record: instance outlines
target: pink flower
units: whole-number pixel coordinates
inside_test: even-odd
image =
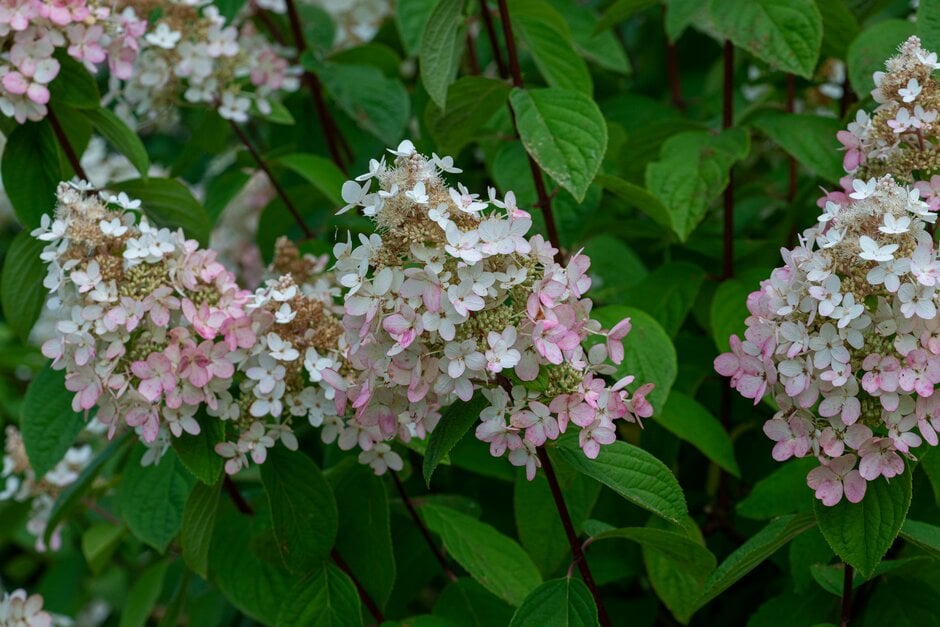
[[[165,354],[153,352],[149,355],[145,361],[136,361],[131,364],[131,370],[135,376],[141,379],[138,390],[142,396],[152,403],[157,402],[164,392],[168,393],[175,389],[178,380],[171,361]]]
[[[858,470],[854,470],[857,457],[851,453],[833,459],[826,464],[813,469],[807,476],[807,484],[815,491],[816,497],[826,506],[836,505],[842,498],[843,494],[850,503],[859,503],[865,495],[867,483]]]
[[[870,481],[882,476],[889,479],[902,473],[904,469],[903,461],[896,452],[892,441],[888,438],[876,438],[869,440],[859,447],[858,453],[861,458],[859,465],[859,471],[862,477]]]
[[[504,419],[495,419],[485,420],[478,425],[475,434],[478,440],[490,443],[490,454],[495,457],[501,457],[508,448],[513,449],[518,448],[521,444],[521,439],[515,429],[506,424]]]
[[[68,390],[76,393],[72,402],[72,409],[77,412],[91,409],[96,403],[102,391],[102,386],[100,380],[94,371],[89,367],[67,374],[65,380],[65,385]]]
[[[596,459],[600,451],[601,446],[613,443],[616,439],[616,432],[613,425],[610,421],[598,418],[590,425],[582,429],[579,435],[579,443],[585,455],[591,459]]]
[[[554,440],[558,438],[560,432],[557,420],[551,415],[549,407],[537,401],[532,401],[527,408],[513,414],[510,421],[513,427],[526,430],[524,439],[536,446],[541,446],[548,440]]]
[[[140,427],[142,439],[148,443],[152,442],[156,439],[159,432],[159,416],[156,406],[136,406],[128,412],[125,417],[125,421],[129,426]]]
[[[764,433],[772,440],[776,442],[772,452],[773,458],[777,461],[784,461],[792,457],[805,457],[809,451],[810,445],[806,425],[803,419],[796,415],[791,415],[789,419],[777,418],[766,421],[763,427]]]
[[[569,420],[579,426],[584,427],[593,423],[597,411],[584,402],[583,394],[577,393],[559,395],[552,400],[549,406],[550,410],[556,414],[560,431],[565,433]]]
[[[865,158],[864,152],[861,149],[861,144],[858,137],[849,131],[843,130],[837,131],[837,138],[846,152],[843,161],[843,167],[848,172],[852,172],[856,170],[860,164],[864,162]]]
[[[622,343],[623,338],[629,333],[632,327],[630,318],[625,318],[611,329],[608,333],[606,343],[609,356],[613,363],[618,365],[622,362],[624,355],[624,351]]]

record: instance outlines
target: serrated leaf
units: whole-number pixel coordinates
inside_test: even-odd
[[[405,2],[397,2],[395,9],[395,22],[399,36],[409,57],[416,54],[420,45],[425,26],[438,1],[436,0],[409,0]]]
[[[172,438],[171,443],[178,456],[179,460],[190,473],[203,484],[212,485],[216,483],[223,470],[223,459],[214,450],[216,444],[224,441],[224,424],[217,418],[208,416],[203,410],[196,415],[200,425],[200,434],[194,435],[185,432],[179,437]]]
[[[854,504],[844,499],[834,506],[828,507],[815,500],[814,507],[820,530],[835,553],[845,562],[852,565],[864,576],[870,576],[897,537],[909,509],[912,493],[911,469],[906,468],[905,472],[889,481],[879,479],[868,483],[865,496],[860,503]]]
[[[689,25],[697,21],[704,23],[707,19],[706,15],[708,3],[697,0],[664,0],[667,6],[665,23],[667,36],[672,43],[676,42]]]
[[[736,505],[736,511],[740,516],[753,519],[767,519],[788,514],[811,511],[813,504],[813,491],[807,487],[806,478],[809,471],[819,465],[816,459],[809,457],[802,459],[793,459],[778,467],[769,475],[758,481],[753,487],[750,494]]]
[[[549,0],[551,5],[563,18],[571,33],[572,42],[578,54],[586,60],[610,71],[622,74],[630,73],[631,67],[622,44],[611,30],[599,27],[598,15],[591,7],[566,0]]]
[[[508,625],[514,612],[511,606],[488,591],[471,578],[460,578],[446,586],[435,602],[433,610],[434,616],[450,621],[459,627],[489,627],[493,625]]]
[[[36,376],[28,387],[21,410],[20,423],[24,446],[32,468],[37,478],[41,478],[61,460],[85,425],[84,414],[72,410],[72,393],[65,389],[65,371],[54,371],[48,364]]]
[[[82,534],[81,541],[82,554],[93,574],[100,574],[109,562],[115,550],[123,538],[126,531],[123,527],[106,522],[101,522],[90,527]]]
[[[735,44],[778,69],[796,74],[807,79],[811,78],[817,62],[822,41],[822,17],[813,0],[712,0],[709,12],[718,31]]]
[[[570,192],[578,202],[582,202],[602,162],[607,147],[607,126],[595,102],[589,97],[577,91],[549,88],[532,90],[514,89],[510,97],[522,143],[541,168],[559,185]]]
[[[127,593],[119,624],[119,627],[144,627],[147,623],[153,609],[158,600],[163,587],[165,577],[170,561],[162,561],[147,568],[136,580]]]
[[[709,571],[689,568],[684,560],[676,560],[673,552],[667,552],[643,545],[642,550],[643,561],[650,584],[657,596],[679,622],[686,624],[696,609],[695,605],[705,580],[714,570],[714,564]],[[689,550],[700,551],[704,546],[704,539],[699,528],[691,518],[687,517],[678,525],[674,525],[654,516],[648,523],[646,527],[652,530],[668,531],[685,536],[690,541],[701,548]]]
[[[251,177],[250,174],[239,169],[231,169],[209,180],[206,188],[204,204],[210,223],[214,224],[228,206],[243,190]]]
[[[360,128],[376,137],[387,145],[396,145],[401,138],[410,115],[410,100],[407,92],[400,80],[388,78],[377,68],[369,66],[327,63],[307,68],[315,70],[321,81],[336,103]]]
[[[557,11],[545,2],[539,2],[537,15],[527,11],[520,15],[516,10],[512,12],[513,27],[528,48],[537,67],[547,83],[550,87],[580,92],[589,96],[593,93],[593,82],[586,63],[574,49],[570,31],[564,19]]]
[[[510,88],[505,82],[480,76],[464,76],[451,84],[447,93],[447,104],[444,110],[430,103],[425,115],[425,121],[431,134],[442,154],[457,155],[463,147],[477,138],[480,130],[507,102]]]
[[[749,151],[749,139],[746,131],[735,127],[716,135],[707,132],[697,131],[681,133],[671,137],[663,144],[659,160],[648,164],[646,171],[646,188],[664,204],[670,214],[674,230],[684,243],[704,217],[709,205],[727,186],[729,178],[729,170],[735,162],[745,157]]]
[[[478,393],[471,398],[469,402],[456,402],[446,409],[434,430],[430,435],[425,453],[422,471],[426,484],[430,487],[430,481],[434,471],[444,458],[453,448],[480,419],[480,412],[488,406],[489,402],[482,394]]]
[[[836,139],[836,134],[843,126],[840,120],[816,115],[802,114],[775,113],[762,115],[753,124],[769,137],[802,165],[830,182],[837,183],[845,174],[842,164],[842,153],[839,149],[840,145]]]
[[[293,171],[316,187],[319,192],[332,203],[338,207],[343,204],[340,191],[347,178],[332,161],[318,155],[303,153],[294,153],[277,158],[277,163]]]
[[[439,0],[428,18],[421,37],[419,53],[419,61],[421,81],[430,97],[439,107],[444,108],[446,103],[448,87],[454,78],[460,54],[462,50],[462,39],[459,34],[462,29],[461,18],[464,0]]]
[[[922,41],[922,45],[926,50],[935,51],[940,49],[940,1],[936,0],[921,0],[918,5],[916,27],[917,25],[917,32]]]
[[[429,528],[440,536],[448,553],[476,580],[487,589],[516,607],[521,604],[527,595],[541,583],[541,577],[535,565],[526,553],[515,541],[501,533],[491,526],[450,508],[437,505],[426,504],[421,507],[421,515]]]
[[[6,139],[0,167],[4,190],[20,223],[29,228],[39,227],[41,215],[53,213],[56,202],[56,188],[62,177],[59,150],[53,131],[47,121],[19,124]]]
[[[710,459],[734,476],[740,477],[740,472],[734,454],[733,442],[721,424],[707,409],[692,398],[673,390],[664,408],[657,415],[656,422],[680,438],[690,443]]]
[[[363,625],[360,600],[355,586],[348,576],[331,563],[327,562],[302,579],[286,593],[277,621],[277,627],[359,627]]]
[[[643,212],[654,221],[670,231],[674,230],[671,214],[664,204],[655,196],[642,187],[615,176],[598,174],[596,178],[597,183],[629,204]]]
[[[0,278],[0,301],[2,305],[5,321],[21,340],[25,342],[41,312],[48,293],[43,284],[47,269],[39,256],[47,243],[34,239],[27,230],[16,235],[7,251],[3,261],[2,278]]]
[[[677,375],[678,365],[675,347],[667,334],[656,320],[646,312],[630,307],[612,305],[595,309],[592,313],[592,318],[600,322],[603,327],[609,329],[625,318],[631,318],[632,330],[623,340],[624,358],[614,375],[618,378],[633,374],[637,379],[627,388],[631,391],[646,383],[654,383],[656,387],[649,393],[648,398],[652,404],[655,412],[659,412],[665,403]]]
[[[330,552],[337,534],[338,514],[333,493],[318,467],[309,457],[297,451],[289,451],[281,447],[275,447],[269,451],[267,460],[261,467],[261,476],[271,509],[271,515],[279,550],[287,567],[293,572],[304,573],[322,561]]]
[[[101,107],[89,109],[79,109],[80,113],[90,122],[95,130],[109,143],[129,160],[142,177],[148,177],[150,165],[149,157],[145,147],[138,135],[110,110]]]
[[[729,338],[733,335],[743,338],[745,327],[745,319],[750,315],[747,306],[747,298],[751,291],[740,279],[729,279],[722,282],[718,287],[711,301],[710,317],[712,329],[712,337],[719,351],[726,352],[730,350],[730,343]]]
[[[59,74],[48,84],[52,102],[64,104],[77,109],[96,109],[100,107],[101,97],[95,79],[84,65],[67,54],[64,48],[55,49],[54,57],[60,64]]]
[[[116,493],[123,517],[132,533],[138,538],[162,553],[179,531],[182,523],[183,511],[192,486],[192,480],[181,464],[173,451],[168,451],[155,466],[141,466],[141,460],[147,449],[139,445],[135,454],[131,455],[124,470],[124,475]]]
[[[214,485],[207,485],[201,482],[195,485],[186,502],[183,512],[180,542],[183,558],[188,568],[204,579],[208,579],[209,556],[218,508],[222,481],[220,480]]]
[[[872,76],[874,72],[885,70],[885,60],[896,54],[898,46],[917,31],[917,25],[906,20],[893,19],[879,22],[863,30],[849,47],[847,55],[847,67],[852,89],[861,96],[867,95],[874,87]]]
[[[336,548],[366,591],[380,608],[384,608],[390,597],[396,580],[396,566],[392,543],[388,496],[382,480],[373,474],[368,467],[358,463],[355,459],[348,458],[328,471],[327,478],[336,497],[338,512],[338,529]]]
[[[603,483],[629,501],[661,517],[674,522],[684,520],[688,513],[684,495],[672,471],[650,453],[623,441],[616,441],[609,445],[603,446],[597,458],[593,460],[586,457],[579,447],[575,438],[561,438],[556,449],[563,460],[579,471]]]
[[[811,513],[786,516],[774,520],[750,538],[724,560],[706,582],[702,594],[696,606],[701,607],[716,597],[755,568],[798,535],[811,528],[816,524]]]
[[[621,22],[629,18],[635,14],[659,3],[655,0],[617,0],[605,9],[596,27],[596,31],[608,29]]]
[[[598,625],[597,609],[588,587],[579,579],[566,577],[545,582],[530,593],[516,611],[510,623],[510,627],[593,627]]]
[[[649,527],[629,527],[609,530],[592,536],[592,543],[609,539],[624,539],[632,541],[642,546],[646,550],[654,551],[679,565],[693,576],[703,581],[716,567],[716,558],[706,547],[692,539],[686,534],[668,530]]]
[[[142,200],[141,208],[154,225],[171,229],[182,228],[186,236],[196,240],[205,246],[208,242],[210,227],[208,216],[204,208],[183,184],[174,179],[152,177],[145,179],[139,178],[109,184],[108,189],[125,192],[132,198]]]
[[[659,322],[670,337],[674,339],[693,305],[706,274],[698,265],[687,262],[666,262],[634,286],[627,290],[623,300],[646,312]]]

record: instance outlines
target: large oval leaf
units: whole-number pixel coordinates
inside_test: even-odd
[[[515,613],[509,627],[593,627],[598,625],[597,609],[588,587],[579,579],[569,577],[545,582],[529,594]]]
[[[277,619],[277,627],[361,627],[363,623],[361,613],[361,605],[355,585],[345,573],[331,563],[327,562],[306,576],[287,592]]]
[[[420,42],[419,59],[421,80],[428,94],[435,103],[442,109],[446,107],[448,87],[454,78],[460,53],[462,49],[460,33],[461,27],[461,16],[464,0],[440,0],[428,18]]]
[[[156,466],[141,466],[141,460],[147,449],[139,445],[136,451],[128,460],[117,495],[123,517],[133,534],[162,553],[180,530],[185,506],[193,481],[172,450],[167,451]]]
[[[65,371],[54,371],[47,365],[37,375],[28,387],[22,406],[20,426],[24,445],[32,468],[37,478],[41,478],[61,460],[85,425],[83,414],[73,411],[71,406],[72,394],[65,389]]]
[[[0,301],[6,322],[20,338],[25,342],[41,313],[47,294],[43,284],[46,268],[39,256],[46,244],[34,238],[26,231],[21,231],[13,240],[5,257],[0,282]]]
[[[673,391],[664,407],[657,417],[656,421],[678,437],[690,443],[710,459],[730,473],[739,477],[740,473],[734,454],[733,442],[719,421],[702,405],[690,397],[677,391]]]
[[[56,203],[55,194],[57,186],[62,177],[59,148],[48,121],[25,123],[15,127],[7,138],[0,163],[0,174],[5,192],[9,198],[17,218],[24,225],[31,228],[38,227],[43,214],[52,213]]]

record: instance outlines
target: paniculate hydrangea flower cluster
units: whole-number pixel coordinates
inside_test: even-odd
[[[43,610],[44,598],[39,594],[28,595],[24,589],[18,589],[10,593],[4,593],[0,600],[0,627],[51,627],[53,619],[49,613]]]
[[[731,351],[716,358],[715,367],[744,396],[758,402],[765,396],[772,396],[780,409],[764,426],[764,433],[775,442],[773,457],[779,461],[813,454],[822,464],[808,474],[808,484],[825,505],[835,505],[844,496],[852,503],[863,499],[868,481],[892,478],[905,470],[902,455],[913,459],[913,450],[925,442],[936,447],[940,428],[940,396],[933,393],[940,380],[940,320],[937,315],[940,262],[926,225],[937,220],[916,189],[899,186],[889,175],[877,180],[853,181],[853,191],[841,202],[828,201],[818,224],[804,232],[796,249],[782,251],[784,262],[749,298],[746,338],[731,337]]]
[[[244,123],[253,109],[265,114],[271,113],[271,100],[298,88],[300,69],[289,64],[283,51],[260,34],[249,19],[250,10],[243,10],[230,25],[214,5],[206,1],[174,0],[159,3],[152,0],[130,0],[126,4],[137,7],[144,14],[160,13],[140,42],[140,53],[132,73],[119,77],[127,82],[114,85],[122,102],[131,108],[133,115],[145,121],[173,122],[181,99],[194,104],[207,104],[216,108],[223,118]]]
[[[866,179],[890,174],[903,183],[910,184],[940,170],[940,86],[932,76],[933,72],[940,67],[936,53],[924,50],[918,37],[912,36],[899,47],[899,53],[886,62],[886,72],[875,72],[874,77],[875,88],[871,93],[878,106],[870,115],[863,110],[859,110],[854,121],[836,135],[845,150],[843,168],[855,178]],[[922,197],[935,212],[940,206],[940,177],[935,177],[934,184],[916,183]]]
[[[631,327],[626,319],[607,332],[590,318],[592,302],[584,297],[591,283],[587,273],[591,261],[579,252],[564,266],[555,261],[556,250],[539,235],[526,237],[533,221],[516,204],[512,192],[500,201],[491,190],[486,201],[462,186],[449,187],[441,175],[460,172],[449,157],[424,157],[406,140],[393,151],[393,164],[372,160],[368,172],[343,185],[344,211],[357,207],[373,220],[377,232],[335,245],[336,273],[345,291],[344,325],[352,381],[346,390],[336,389],[336,397],[349,400],[353,413],[343,425],[340,445],[348,449],[357,442],[378,472],[401,463],[391,453],[385,440],[423,438],[437,425],[443,407],[458,400],[466,402],[480,389],[489,402],[476,433],[495,457],[508,453],[512,464],[526,467],[530,479],[539,465],[535,449],[576,425],[585,454],[595,458],[601,446],[615,441],[615,420],[636,421],[653,413],[646,396],[653,385],[642,385],[631,398],[625,387],[634,380],[630,375],[610,386],[598,375],[612,371],[605,361],[622,362],[622,340]],[[604,339],[587,351],[581,345],[590,335]]]
[[[14,426],[6,426],[5,453],[2,457],[2,468],[0,468],[0,502],[12,499],[21,502],[30,501],[30,513],[26,528],[28,532],[36,538],[35,547],[38,552],[45,552],[47,548],[43,540],[55,500],[65,488],[76,481],[80,473],[92,461],[92,448],[86,444],[69,448],[62,460],[42,477],[37,477],[28,460],[21,435]],[[53,531],[50,537],[50,550],[57,551],[61,545],[61,525]]]
[[[48,85],[60,72],[61,64],[53,55],[57,49],[64,49],[69,56],[81,62],[93,73],[106,62],[112,76],[121,79],[129,79],[140,47],[140,40],[147,28],[146,18],[129,6],[120,11],[114,8],[114,3],[97,0],[4,0],[0,5],[0,112],[22,124],[27,119],[36,121],[45,117],[50,96]]]

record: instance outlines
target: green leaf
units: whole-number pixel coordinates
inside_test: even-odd
[[[928,478],[934,494],[934,499],[937,504],[940,504],[940,453],[931,453],[937,449],[932,448],[919,456],[919,462],[918,467],[925,473]]]
[[[766,559],[797,536],[815,525],[813,516],[808,513],[782,517],[774,520],[750,538],[724,560],[707,580],[697,606],[701,607],[719,595],[750,572]]]
[[[588,6],[563,0],[548,0],[553,8],[561,15],[571,32],[572,43],[580,56],[604,69],[621,74],[630,74],[631,66],[623,47],[615,34],[608,29],[599,28],[598,17],[595,11]]]
[[[407,92],[400,80],[388,78],[377,68],[369,66],[326,63],[314,66],[319,77],[326,88],[337,104],[360,128],[376,137],[387,145],[397,145],[403,134],[410,115],[410,100]]]
[[[406,52],[410,56],[415,55],[418,51],[426,24],[437,3],[437,0],[410,0],[403,2],[397,2],[395,9],[395,21],[398,33]]]
[[[548,576],[554,574],[571,559],[565,530],[560,521],[552,494],[544,474],[540,473],[531,481],[526,479],[524,472],[518,471],[513,492],[513,502],[517,532],[520,541],[543,575]],[[580,533],[584,521],[588,518],[600,491],[600,483],[574,469],[557,458],[553,465],[576,533]]]
[[[813,491],[807,487],[806,478],[809,471],[818,466],[816,458],[807,458],[790,460],[756,483],[749,495],[737,504],[736,511],[742,517],[754,519],[767,519],[793,513],[807,512],[812,509],[814,500]]]
[[[603,483],[629,501],[657,515],[674,522],[684,520],[688,512],[683,492],[671,470],[651,454],[622,440],[603,447],[595,460],[588,459],[580,449],[575,438],[561,438],[556,449],[563,460],[579,471]]]
[[[747,156],[750,147],[748,135],[744,129],[733,128],[716,135],[702,131],[685,132],[672,136],[663,144],[659,160],[648,164],[646,171],[646,188],[663,203],[670,213],[674,230],[684,243],[704,217],[709,205],[727,186],[731,165]]]
[[[456,156],[464,146],[476,140],[482,127],[506,104],[510,88],[505,82],[480,76],[464,76],[451,84],[447,93],[447,107],[443,110],[431,102],[426,110],[425,119],[429,132],[442,153]]]
[[[849,9],[843,0],[816,0],[816,5],[821,15],[823,22],[823,39],[821,49],[821,57],[825,59],[831,57],[842,59],[846,58],[849,45],[858,36],[860,29],[858,20]]]
[[[108,109],[99,108],[79,109],[80,113],[91,123],[95,130],[119,152],[128,158],[131,163],[144,179],[148,176],[150,165],[149,157],[144,145],[136,133],[129,128],[124,122]]]
[[[142,541],[163,553],[170,542],[179,532],[187,499],[192,487],[192,480],[183,468],[174,452],[168,451],[156,466],[141,466],[141,460],[147,449],[140,445],[126,464],[123,479],[118,488],[117,497],[123,517],[132,533]]]
[[[289,110],[283,103],[273,99],[268,99],[267,103],[270,108],[269,112],[263,112],[258,104],[258,99],[253,99],[251,105],[250,116],[257,118],[276,124],[289,126],[297,123]]]
[[[522,143],[541,168],[559,185],[570,192],[578,202],[582,202],[599,168],[605,154],[607,142],[607,127],[598,107],[590,97],[580,92],[554,88],[523,91],[515,88],[510,97]]]
[[[72,410],[72,393],[65,389],[65,371],[54,371],[48,364],[36,376],[27,389],[21,410],[20,425],[23,441],[30,464],[37,478],[41,478],[61,460],[85,425],[84,415]]]
[[[508,625],[514,612],[512,607],[492,594],[471,578],[460,578],[446,586],[434,603],[433,615],[450,621],[460,627],[489,627],[493,625]]]
[[[203,410],[196,415],[200,425],[200,433],[196,435],[185,433],[178,437],[173,437],[171,441],[172,445],[184,467],[197,479],[203,484],[212,485],[218,481],[223,469],[223,460],[214,450],[216,444],[224,441],[224,424],[217,418],[208,416]]]
[[[132,179],[108,185],[109,189],[126,192],[131,198],[142,200],[142,210],[156,226],[172,229],[182,228],[186,236],[194,239],[204,246],[208,243],[210,225],[207,213],[203,207],[183,184],[174,179],[152,177],[145,179]]]
[[[592,536],[592,543],[608,539],[625,539],[635,542],[647,550],[655,552],[679,565],[693,576],[703,581],[716,568],[716,560],[714,555],[704,546],[683,533],[650,527],[630,527],[609,530],[596,535]]]
[[[861,96],[867,95],[874,87],[872,76],[875,71],[885,70],[885,60],[897,53],[897,47],[917,31],[917,25],[906,20],[893,19],[883,21],[873,25],[862,31],[849,47],[847,59],[848,76],[853,90]]]
[[[200,482],[195,485],[186,502],[183,512],[180,536],[180,542],[183,558],[188,568],[204,579],[208,578],[209,558],[211,545],[218,509],[222,480],[212,486]]]
[[[114,552],[125,535],[124,527],[105,522],[94,524],[82,534],[81,541],[82,553],[92,573],[100,574],[109,563]]]
[[[754,122],[755,126],[763,132],[801,164],[828,181],[835,183],[845,174],[842,164],[842,154],[839,150],[840,145],[836,139],[836,133],[844,127],[839,119],[803,114],[774,113],[761,116]]]
[[[868,482],[865,496],[860,503],[854,504],[844,499],[834,506],[828,508],[819,501],[814,502],[816,517],[821,532],[835,553],[845,562],[852,565],[865,577],[870,575],[893,543],[899,532],[909,509],[912,493],[911,469],[906,468],[904,473],[889,481],[880,479]]]
[[[690,568],[684,559],[676,559],[676,552],[653,546],[642,545],[642,554],[647,576],[651,586],[661,601],[679,622],[686,623],[694,612],[699,594],[706,579],[714,570],[714,558],[708,561],[708,556],[702,556],[712,568],[704,570],[705,562],[698,568]],[[704,539],[698,527],[692,519],[688,517],[682,521],[680,525],[674,525],[654,516],[647,525],[648,530],[673,533],[685,538],[700,548],[688,548],[700,556],[704,546]]]
[[[426,484],[430,487],[430,481],[434,471],[444,458],[453,448],[480,419],[480,412],[488,406],[489,402],[483,395],[478,393],[471,398],[469,402],[456,402],[446,409],[436,427],[429,438],[422,469]]]
[[[17,126],[7,138],[0,163],[0,176],[3,182],[4,191],[8,197],[18,220],[27,228],[38,228],[42,214],[53,214],[56,202],[56,188],[62,177],[58,145],[48,121],[31,122]]]
[[[916,20],[917,33],[921,39],[922,45],[926,50],[935,51],[940,49],[940,0],[920,0],[917,12],[917,22]]]
[[[336,548],[371,598],[382,608],[387,604],[396,580],[396,565],[392,545],[388,496],[382,480],[373,474],[370,469],[350,457],[330,469],[327,478],[336,497],[338,512],[338,532],[336,540]]]
[[[603,234],[591,238],[584,246],[585,253],[591,257],[590,277],[592,277],[591,296],[595,303],[622,302],[628,290],[649,275],[638,254],[621,240],[609,234]]]
[[[101,97],[95,79],[84,66],[84,65],[67,54],[64,48],[58,48],[53,55],[60,65],[60,71],[54,80],[49,84],[50,96],[53,102],[67,105],[77,109],[96,109],[100,107]]]
[[[609,329],[625,318],[631,318],[632,330],[623,340],[624,358],[616,373],[617,378],[633,374],[637,380],[627,388],[634,391],[640,385],[651,382],[656,386],[648,396],[655,412],[659,412],[665,403],[677,375],[678,367],[676,351],[670,338],[656,320],[647,313],[633,307],[617,306],[608,306],[593,310],[591,317],[600,322],[604,328]]]
[[[680,438],[690,443],[710,459],[735,477],[740,477],[740,472],[734,454],[733,442],[721,424],[707,409],[692,398],[673,390],[665,406],[656,418],[656,422]]]
[[[215,223],[229,205],[243,190],[251,177],[248,173],[240,169],[231,169],[213,178],[207,184],[204,203],[206,211],[211,223]]]
[[[4,258],[2,273],[0,280],[0,295],[5,321],[21,340],[25,342],[41,312],[48,293],[43,284],[47,269],[39,256],[47,243],[34,239],[26,229],[15,236]]]
[[[126,600],[120,617],[119,627],[143,627],[148,623],[151,613],[159,598],[162,590],[166,573],[170,563],[169,561],[161,561],[151,566],[140,575],[127,593]]]
[[[730,335],[737,335],[743,339],[746,318],[750,315],[747,306],[747,297],[753,290],[748,288],[740,279],[729,279],[722,282],[718,287],[711,301],[710,317],[712,329],[712,336],[718,351],[725,352],[730,350]]]
[[[763,603],[757,611],[748,619],[748,627],[805,627],[809,625],[819,625],[819,618],[825,616],[834,616],[833,611],[835,600],[816,586],[804,593],[787,591]]]
[[[332,161],[318,155],[303,153],[294,153],[278,158],[276,162],[298,174],[310,183],[333,204],[338,207],[343,204],[340,191],[347,178]]]
[[[513,615],[510,627],[592,627],[598,625],[597,609],[590,592],[585,584],[579,579],[568,577],[545,582],[529,594]]]
[[[697,22],[706,22],[708,3],[697,0],[664,0],[667,6],[665,23],[667,36],[672,43],[676,42],[690,24]]]
[[[655,222],[669,230],[674,230],[671,214],[665,205],[655,196],[642,187],[617,177],[603,174],[598,174],[596,178],[597,183],[629,204],[643,212]]]
[[[711,0],[710,14],[718,31],[735,44],[780,70],[793,73],[808,79],[812,77],[819,56],[823,31],[822,17],[813,0]]]
[[[659,3],[655,0],[617,0],[606,9],[598,22],[596,28],[597,31],[606,30],[638,13],[654,5]]]
[[[419,60],[421,81],[432,100],[441,108],[446,107],[448,87],[454,78],[462,48],[462,39],[459,34],[462,29],[462,12],[465,0],[440,0],[426,22],[420,43]]]
[[[626,291],[623,300],[646,312],[658,321],[671,338],[675,337],[694,303],[705,277],[705,272],[697,265],[686,262],[667,262],[655,270],[641,281]]]
[[[532,560],[516,542],[489,525],[447,507],[427,504],[422,506],[420,512],[428,527],[440,536],[448,553],[476,580],[487,589],[514,606],[520,605],[528,594],[541,583],[541,575]]]
[[[130,440],[129,435],[133,432],[127,431],[115,439],[82,470],[75,482],[67,486],[58,496],[52,507],[43,537],[43,541],[48,545],[53,532],[67,515],[77,507],[82,497],[87,491],[105,464],[111,460]]]
[[[361,627],[363,623],[359,597],[354,584],[345,573],[331,563],[326,562],[306,576],[288,591],[276,623],[278,627]]]
[[[267,460],[261,467],[261,476],[271,509],[271,514],[279,550],[286,566],[293,572],[304,573],[320,562],[329,554],[337,534],[338,518],[336,503],[331,489],[316,464],[303,453],[287,450],[282,447],[275,447],[269,451]]]
[[[574,48],[569,28],[564,18],[546,2],[533,2],[526,12],[512,11],[512,20],[514,29],[527,46],[540,73],[550,87],[580,92],[590,97],[593,91],[593,83],[587,65]]]

